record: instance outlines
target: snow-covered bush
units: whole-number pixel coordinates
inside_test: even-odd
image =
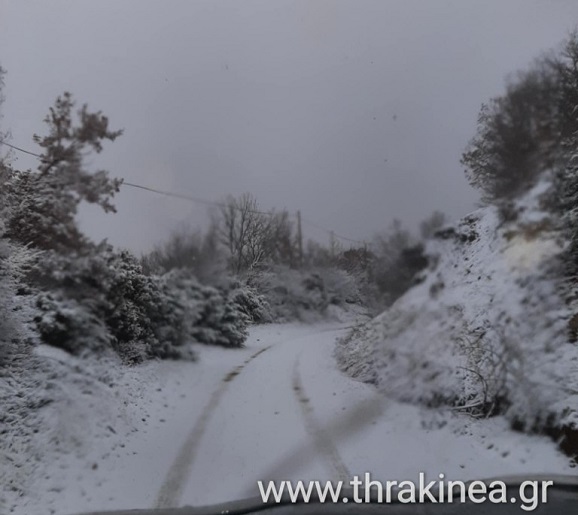
[[[181,277],[178,272],[173,271],[159,276],[152,276],[151,279],[158,291],[149,314],[156,340],[151,349],[151,354],[156,357],[172,359],[186,357],[193,358],[193,352],[186,346],[193,325],[198,322],[197,307],[196,302],[192,301],[187,287],[190,278]]]
[[[276,321],[306,320],[324,314],[329,304],[323,282],[320,276],[314,273],[307,273],[281,266],[276,266],[251,277],[250,284],[255,287],[258,292],[265,296],[273,312]]]
[[[4,241],[0,241],[0,367],[9,362],[16,356],[26,351],[33,336],[27,324],[34,311],[31,305],[31,299],[21,278],[26,272],[34,258],[34,253],[28,249],[10,244]]]
[[[327,294],[327,299],[330,304],[342,306],[349,304],[363,304],[364,300],[361,294],[358,281],[355,276],[339,268],[320,268],[315,272],[320,276]]]
[[[200,343],[221,345],[227,347],[241,347],[247,336],[247,326],[250,320],[227,290],[201,285],[191,273],[185,270],[174,270],[161,276],[152,277],[161,294],[158,304],[150,315],[157,341],[152,354],[162,357],[178,357],[183,350],[182,345],[191,341]]]
[[[253,287],[236,282],[231,288],[228,297],[248,319],[252,323],[256,324],[271,323],[274,319],[271,307],[268,302],[265,296],[261,294]]]
[[[85,305],[79,300],[67,298],[64,292],[40,292],[36,299],[36,306],[39,312],[34,319],[43,342],[62,349],[73,354],[81,354],[87,351],[102,352],[112,346],[111,337],[103,321]]]
[[[44,289],[38,295],[36,305],[40,311],[35,320],[42,338],[45,342],[77,355],[87,351],[100,353],[111,348],[127,362],[136,363],[150,357],[192,359],[194,355],[187,343],[196,342],[233,347],[241,346],[246,338],[247,317],[226,291],[202,285],[186,271],[173,271],[161,276],[146,276],[136,258],[126,251],[118,252],[105,244],[90,254],[65,256],[54,253],[44,255],[35,281]]]
[[[106,349],[114,349],[126,362],[138,362],[145,359],[154,340],[154,333],[148,315],[158,294],[152,281],[143,274],[136,259],[125,251],[117,252],[107,245],[101,245],[87,253],[63,255],[47,251],[38,264],[37,270],[30,280],[41,289],[36,303],[40,313],[35,320],[42,339],[48,344],[62,348],[74,354],[81,354],[86,351],[102,352]]]
[[[348,304],[361,303],[361,296],[352,276],[346,272],[337,268],[293,269],[281,265],[277,265],[258,273],[254,273],[248,280],[249,284],[266,299],[271,309],[275,321],[289,321],[293,320],[312,321],[328,315],[327,309],[330,305],[347,306]]]
[[[202,286],[197,291],[200,308],[198,322],[192,329],[191,336],[198,342],[229,347],[241,347],[246,339],[249,319],[240,309],[238,305],[230,300],[225,292],[209,286]]]
[[[23,282],[23,277],[28,271],[35,256],[35,252],[20,245],[9,242],[5,237],[5,222],[11,215],[13,207],[4,187],[12,172],[9,166],[0,161],[0,367],[12,361],[15,357],[24,352],[31,335],[26,326],[26,321],[31,317],[31,308],[26,288]],[[0,85],[1,87],[2,71],[0,67]]]
[[[101,317],[103,318],[113,338],[113,348],[127,360],[137,362],[141,361],[150,355],[152,347],[156,342],[154,327],[150,317],[151,311],[158,302],[159,294],[158,289],[151,279],[143,274],[142,269],[137,259],[128,251],[115,251],[110,247],[105,253],[105,260],[106,270],[104,288],[105,301]]]

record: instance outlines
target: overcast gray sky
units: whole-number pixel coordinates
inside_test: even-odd
[[[525,66],[542,51],[557,46],[578,21],[578,0],[306,0],[154,1],[136,0],[46,1],[0,0],[0,64],[7,70],[3,128],[12,130],[12,143],[36,150],[31,138],[44,130],[41,120],[58,94],[70,90],[79,101],[110,116],[112,128],[125,128],[125,134],[90,162],[128,181],[218,201],[226,194],[254,193],[263,208],[301,209],[303,216],[351,238],[366,239],[397,217],[411,227],[437,208],[456,218],[475,208],[478,196],[468,185],[458,158],[474,130],[480,103],[502,91],[506,74]],[[202,224],[207,220],[205,207],[124,187],[116,200],[118,215],[105,215],[92,210],[84,211],[81,222],[91,236],[139,251],[147,249],[179,223]],[[304,226],[307,235],[322,239],[327,236],[311,225]],[[34,162],[19,154],[16,166],[33,167]]]

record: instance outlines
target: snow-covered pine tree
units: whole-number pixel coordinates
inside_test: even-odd
[[[60,253],[85,249],[91,245],[79,229],[75,219],[79,203],[86,202],[99,205],[106,212],[115,211],[111,199],[118,190],[122,180],[109,178],[108,172],[101,170],[91,174],[85,167],[84,159],[89,151],[101,152],[105,140],[114,141],[123,131],[109,131],[107,118],[99,112],[91,113],[85,104],[74,116],[73,108],[75,104],[70,93],[65,93],[58,98],[45,119],[48,129],[47,136],[34,135],[34,139],[43,150],[39,170],[35,173],[14,172],[7,183],[8,193],[17,199],[6,225],[7,235],[10,239],[44,250],[54,250]]]

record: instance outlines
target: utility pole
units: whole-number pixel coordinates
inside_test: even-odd
[[[301,223],[301,214],[299,209],[297,212],[297,230],[298,252],[298,268],[301,268],[303,264],[303,239]]]

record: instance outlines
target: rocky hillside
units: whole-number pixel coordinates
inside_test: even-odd
[[[574,341],[573,307],[561,268],[561,257],[566,244],[562,237],[555,219],[544,207],[550,189],[548,180],[544,180],[508,208],[484,207],[438,232],[428,244],[429,267],[416,278],[416,284],[389,309],[365,325],[356,329],[337,346],[337,357],[342,370],[361,380],[374,383],[387,395],[401,401],[466,411],[477,416],[504,414],[515,427],[528,431],[560,427],[578,427],[578,346]]]

